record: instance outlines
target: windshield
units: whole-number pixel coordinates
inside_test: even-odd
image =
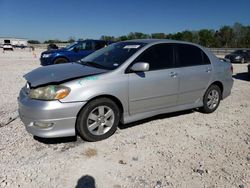
[[[234,54],[242,54],[244,52],[241,50],[238,50],[234,51]]]
[[[67,49],[69,49],[73,47],[78,43],[76,42],[74,42],[70,44],[65,47]]]
[[[84,64],[84,63],[90,66],[92,65],[101,67],[105,69],[113,70],[120,66],[122,64],[130,57],[136,52],[144,46],[146,45],[145,43],[137,42],[118,42],[120,43],[115,43],[99,50],[86,57],[79,61]]]

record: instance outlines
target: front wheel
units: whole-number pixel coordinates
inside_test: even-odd
[[[215,111],[218,107],[220,103],[221,97],[221,92],[220,88],[216,85],[211,85],[207,90],[203,98],[203,106],[200,110],[205,113],[211,113]]]
[[[118,107],[115,102],[110,99],[106,98],[99,98],[88,103],[80,112],[77,119],[76,128],[77,133],[85,140],[90,141],[97,141],[105,139],[109,137],[115,132],[120,121],[120,112]]]
[[[58,64],[67,63],[69,61],[67,59],[63,58],[57,58],[54,62],[54,64]]]

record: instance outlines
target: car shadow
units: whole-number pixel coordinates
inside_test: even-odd
[[[131,128],[135,126],[141,125],[141,124],[149,122],[155,120],[164,119],[168,118],[175,117],[192,113],[198,110],[194,109],[190,109],[192,110],[188,110],[176,112],[164,114],[158,115],[148,118],[131,123],[125,124],[120,124],[117,126],[121,129],[124,129]],[[53,145],[65,143],[67,144],[68,143],[71,148],[72,143],[73,144],[77,145],[83,143],[84,141],[80,138],[76,136],[68,137],[49,138],[42,138],[37,136],[33,136],[34,139],[39,142],[44,144]]]
[[[248,72],[243,72],[245,73],[238,73],[234,75],[233,74],[233,78],[245,81],[250,81],[250,74],[249,76]]]
[[[57,144],[66,143],[77,142],[79,140],[81,139],[77,139],[77,136],[67,137],[50,138],[43,138],[35,136],[33,136],[34,139],[39,142],[46,144]]]
[[[135,122],[126,124],[120,124],[117,126],[121,129],[125,129],[129,128],[145,123],[155,120],[164,119],[168,118],[175,117],[188,114],[192,113],[198,110],[194,109],[190,109],[192,110],[187,110],[175,112],[163,114],[158,115],[151,117],[141,120],[139,120]]]

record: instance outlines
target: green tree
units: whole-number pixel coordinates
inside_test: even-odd
[[[100,39],[102,40],[111,41],[115,41],[115,37],[114,36],[110,36],[102,35]]]
[[[182,32],[183,37],[182,35],[182,40],[190,42],[194,42],[194,38],[195,40],[194,36],[195,37],[193,33],[193,32],[187,30],[185,31]]]
[[[245,27],[246,31],[246,34],[243,40],[244,40],[244,42],[245,46],[243,47],[250,48],[250,26],[246,26],[248,27]]]
[[[151,37],[147,34],[146,34],[139,32],[130,32],[127,36],[127,37],[129,40],[134,39],[142,39],[149,38]]]
[[[64,43],[62,41],[58,39],[53,39],[55,40],[48,40],[44,41],[44,44],[59,43]]]
[[[214,36],[214,32],[213,30],[203,29],[198,32],[199,38],[199,43],[204,46],[209,47],[213,47],[215,43]]]
[[[233,43],[234,39],[234,34],[233,29],[229,26],[224,26],[222,27],[221,27],[217,34],[217,39],[220,45],[218,46],[221,47],[234,47]]]
[[[162,39],[166,38],[166,37],[165,33],[152,33],[151,36],[151,38],[156,39]]]
[[[128,37],[125,35],[119,37],[115,40],[119,41],[123,41],[128,40]]]
[[[178,40],[183,40],[183,33],[182,32],[178,32],[169,36],[171,36],[171,39]]]
[[[65,42],[69,43],[72,43],[76,41],[75,37],[71,36],[72,37],[69,37],[68,41]]]
[[[30,44],[40,44],[40,41],[36,40],[28,40],[27,42]]]

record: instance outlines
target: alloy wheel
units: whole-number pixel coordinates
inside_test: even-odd
[[[208,95],[207,100],[207,105],[209,109],[213,109],[216,108],[219,103],[219,94],[217,90],[211,90]]]
[[[99,106],[97,107],[89,113],[87,120],[87,127],[91,134],[96,135],[102,135],[108,132],[112,127],[114,123],[115,116],[114,112],[110,107],[106,106]]]

